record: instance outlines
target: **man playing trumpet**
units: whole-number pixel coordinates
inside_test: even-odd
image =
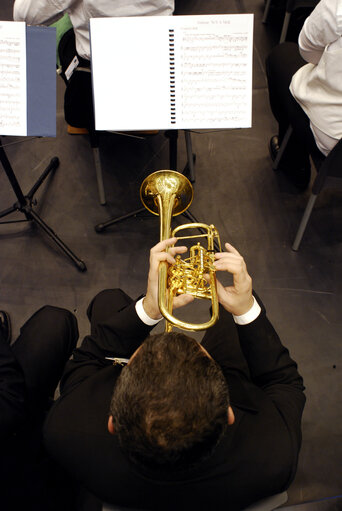
[[[158,269],[161,262],[174,263],[175,255],[186,252],[186,247],[172,246],[178,239],[173,238],[160,241],[150,252],[150,264],[146,296],[134,301],[119,289],[101,291],[87,308],[92,330],[67,364],[61,383],[61,396],[50,412],[45,425],[45,443],[49,452],[79,483],[102,501],[133,508],[167,510],[211,509],[218,510],[239,510],[258,500],[286,489],[294,479],[301,441],[301,417],[305,401],[303,382],[293,361],[266,316],[266,312],[252,293],[252,281],[243,258],[233,246],[225,244],[226,251],[214,255],[216,272],[229,272],[233,278],[233,285],[225,286],[217,282],[220,317],[217,323],[206,332],[201,343],[182,333],[149,334],[161,318],[158,303]],[[192,301],[194,297],[184,294],[174,298],[174,308],[181,307]]]

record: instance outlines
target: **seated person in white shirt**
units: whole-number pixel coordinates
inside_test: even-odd
[[[173,264],[175,255],[186,252],[186,247],[171,247],[176,237],[159,243],[150,251],[150,266],[146,296],[134,301],[119,289],[104,290],[95,297],[88,308],[91,330],[66,366],[60,387],[61,395],[49,413],[44,430],[45,445],[52,458],[83,487],[105,503],[141,509],[185,510],[192,509],[238,510],[262,498],[285,490],[294,479],[301,441],[301,417],[305,401],[303,381],[297,370],[297,366],[280,340],[252,292],[252,281],[243,258],[234,247],[226,243],[226,252],[215,254],[217,274],[231,274],[232,285],[217,284],[220,313],[219,321],[205,333],[201,343],[182,333],[175,332],[149,335],[154,326],[162,320],[158,305],[158,270],[161,260]],[[193,300],[188,294],[175,297],[174,307],[181,307]]]
[[[266,61],[266,65],[271,109],[279,125],[278,134],[272,137],[270,143],[270,152],[273,161],[290,123],[296,130],[289,142],[285,153],[280,163],[280,167],[291,181],[302,191],[306,188],[310,179],[309,151],[319,151],[326,156],[342,136],[342,2],[338,0],[321,0],[305,22],[299,36],[298,45],[291,43],[283,43],[272,50]],[[309,136],[305,136],[307,124],[309,128]]]

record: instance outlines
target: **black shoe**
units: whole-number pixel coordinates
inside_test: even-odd
[[[10,344],[11,340],[11,323],[10,318],[8,313],[4,311],[0,311],[0,336],[6,343]]]
[[[273,135],[275,136],[272,136],[269,142],[269,151],[272,161],[275,161],[276,158],[280,148],[279,144],[279,140],[277,135]]]

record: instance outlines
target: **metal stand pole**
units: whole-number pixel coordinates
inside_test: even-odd
[[[169,170],[177,170],[177,150],[178,130],[165,130],[165,135],[169,140]],[[189,174],[189,179],[191,183],[195,182],[194,166],[195,156],[192,152],[191,136],[189,131],[185,129],[185,134],[187,154],[187,164],[184,169],[183,173],[184,175]],[[143,212],[146,212],[146,208],[141,208],[131,212],[122,216],[110,219],[108,221],[100,223],[95,226],[95,231],[99,234],[109,227],[117,223],[132,217],[134,217]],[[185,211],[184,215],[189,215],[191,214]]]

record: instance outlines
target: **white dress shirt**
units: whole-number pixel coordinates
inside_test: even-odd
[[[172,15],[174,8],[174,0],[135,0],[131,1],[127,0],[15,0],[14,6],[13,17],[15,21],[25,21],[29,25],[47,24],[53,20],[59,13],[68,13],[75,32],[76,40],[76,48],[79,55],[84,58],[90,60],[89,27],[89,22],[90,18],[101,17],[146,16],[164,15]]]
[[[260,315],[261,309],[253,295],[254,301],[252,307],[245,314],[238,316],[233,315],[233,318],[236,324],[243,325],[248,324],[252,322]],[[158,319],[156,320],[149,317],[146,313],[143,307],[143,303],[144,297],[136,302],[135,308],[138,315],[142,322],[146,324],[151,326],[156,324],[160,322],[163,318]]]
[[[301,55],[309,63],[299,69],[293,76],[290,87],[290,91],[310,119],[310,123],[317,145],[326,156],[342,136],[342,0],[321,0],[312,13],[306,20],[300,33],[298,42]]]

